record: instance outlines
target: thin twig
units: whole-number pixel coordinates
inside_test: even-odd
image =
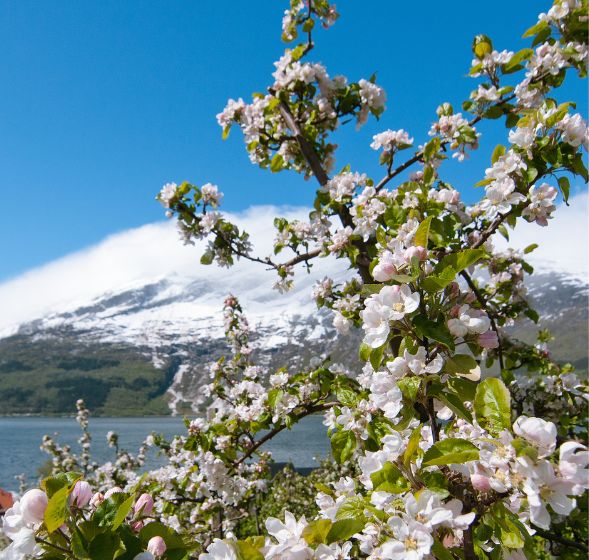
[[[424,150],[418,150],[414,156],[393,170],[389,169],[386,176],[381,179],[375,188],[378,193],[388,182],[414,164],[422,159],[424,154]],[[507,103],[515,98],[515,93],[503,99],[490,107],[498,106]],[[468,126],[473,126],[484,118],[482,114],[479,114],[468,122]],[[442,141],[440,145],[441,148],[446,146],[451,142],[447,141]]]
[[[36,542],[48,546],[65,553],[69,556],[73,553],[69,550],[65,548],[58,545],[54,544],[39,537],[35,537]]]
[[[283,425],[276,427],[261,438],[251,447],[248,450],[241,458],[234,463],[235,468],[238,466],[250,457],[265,443],[274,437],[279,433],[288,427],[284,424]],[[306,409],[297,415],[296,415],[295,420],[297,421],[311,414],[325,410],[327,410],[338,404],[337,402],[328,402],[326,403],[314,405]]]
[[[536,534],[547,540],[561,544],[568,547],[588,553],[589,551],[589,547],[587,543],[579,542],[574,541],[561,536],[539,528],[533,525],[533,529],[535,530]]]
[[[495,320],[494,313],[488,308],[488,303],[478,288],[477,288],[469,274],[464,270],[459,274],[463,277],[481,305],[488,315],[493,330],[496,334],[498,339],[498,355],[501,371],[505,370],[504,364],[502,343],[500,334]]]

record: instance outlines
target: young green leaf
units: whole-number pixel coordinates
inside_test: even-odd
[[[489,378],[482,381],[477,388],[474,401],[474,409],[477,421],[481,427],[496,435],[504,429],[509,429],[511,426],[511,416],[510,393],[503,381],[497,378]]]
[[[479,451],[477,447],[467,440],[456,438],[448,438],[437,442],[428,449],[423,458],[422,467],[437,465],[461,464],[469,461],[478,460],[479,456]]]

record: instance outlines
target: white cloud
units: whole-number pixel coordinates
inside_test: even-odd
[[[178,277],[187,281],[201,280],[209,286],[214,286],[215,308],[220,310],[222,303],[218,298],[220,293],[245,294],[251,306],[275,305],[280,307],[283,298],[271,287],[277,276],[264,265],[241,260],[231,269],[200,265],[199,259],[205,243],[200,241],[196,246],[183,246],[173,222],[159,222],[112,235],[96,245],[72,254],[30,271],[14,279],[0,284],[0,333],[7,334],[18,324],[45,316],[51,313],[72,310],[110,292],[118,292],[165,278]],[[264,256],[272,254],[274,233],[272,222],[276,214],[290,219],[308,219],[308,208],[278,208],[271,206],[258,206],[229,218],[250,233],[256,255]],[[342,261],[335,263],[333,259],[321,259],[312,275],[298,274],[295,293],[306,291],[307,295],[300,294],[308,303],[311,284],[320,276],[337,274],[345,268]],[[201,300],[201,307],[214,303],[204,294]]]
[[[242,261],[229,270],[211,266],[205,267],[198,262],[203,247],[182,246],[172,222],[159,222],[112,235],[98,244],[35,269],[0,285],[0,332],[6,333],[12,326],[42,317],[51,313],[72,310],[100,296],[171,277],[200,280],[215,288],[208,299],[204,293],[200,306],[213,305],[220,310],[219,294],[231,292],[237,295],[245,294],[250,309],[255,312],[269,306],[278,307],[292,305],[295,298],[303,304],[308,303],[311,285],[318,278],[327,275],[341,277],[345,269],[344,261],[319,260],[310,276],[300,272],[296,279],[296,292],[287,298],[270,289],[276,275],[260,264]],[[521,223],[512,234],[510,246],[522,248],[532,243],[541,245],[530,257],[538,272],[552,270],[562,271],[586,280],[589,266],[588,249],[588,211],[589,197],[586,192],[572,197],[570,207],[560,206],[548,227],[543,228],[535,224]],[[290,219],[306,219],[309,211],[304,208],[277,208],[270,205],[252,208],[231,218],[250,233],[258,256],[271,254],[274,234],[272,224],[273,216],[282,215]]]
[[[554,217],[545,228],[533,223],[529,223],[521,220],[514,231],[510,233],[510,239],[509,243],[500,235],[495,235],[495,243],[498,248],[504,248],[508,246],[518,249],[522,249],[534,243],[540,246],[525,258],[536,267],[537,272],[548,271],[563,272],[587,282],[589,278],[589,193],[585,192],[572,196],[569,201],[570,205],[560,204],[554,213]]]

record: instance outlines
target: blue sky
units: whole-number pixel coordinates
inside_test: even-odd
[[[271,82],[272,62],[281,55],[280,22],[287,1],[267,0],[240,2],[105,0],[94,2],[11,0],[0,4],[0,38],[2,81],[0,85],[0,281],[100,240],[108,234],[162,219],[162,209],[153,199],[163,182],[189,180],[196,183],[215,182],[225,194],[225,208],[234,211],[261,204],[310,205],[315,187],[293,173],[270,174],[250,165],[238,130],[224,143],[214,117],[229,97],[248,97],[252,91],[263,91]],[[492,4],[467,1],[412,3],[381,0],[361,3],[343,0],[337,3],[341,17],[333,29],[317,33],[313,58],[326,64],[330,75],[345,74],[353,81],[377,71],[379,83],[387,89],[389,109],[379,123],[371,122],[356,134],[353,125],[338,134],[338,167],[350,163],[353,168],[380,177],[376,154],[368,147],[372,134],[387,128],[406,128],[418,143],[424,141],[438,103],[447,100],[459,105],[476,83],[465,77],[471,60],[470,45],[473,35],[484,32],[493,38],[496,48],[515,50],[527,45],[520,34],[536,21],[537,11],[548,10],[549,2],[495,0]],[[495,123],[494,131],[484,125],[482,147],[467,163],[448,165],[446,176],[469,202],[481,195],[473,186],[487,166],[490,148],[505,140],[506,130]],[[586,114],[586,86],[574,79],[561,96],[577,100],[582,114]]]

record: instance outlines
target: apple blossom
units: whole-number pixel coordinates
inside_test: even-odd
[[[147,546],[147,550],[156,557],[163,556],[167,549],[166,544],[163,538],[159,536],[156,536],[151,538],[148,542]]]
[[[48,499],[46,493],[39,489],[31,489],[23,495],[20,501],[20,508],[24,521],[28,523],[42,523],[44,519],[44,515],[48,504]]]
[[[78,508],[84,508],[90,501],[93,495],[91,486],[88,482],[84,481],[77,481],[71,493],[69,498],[70,504]]]

